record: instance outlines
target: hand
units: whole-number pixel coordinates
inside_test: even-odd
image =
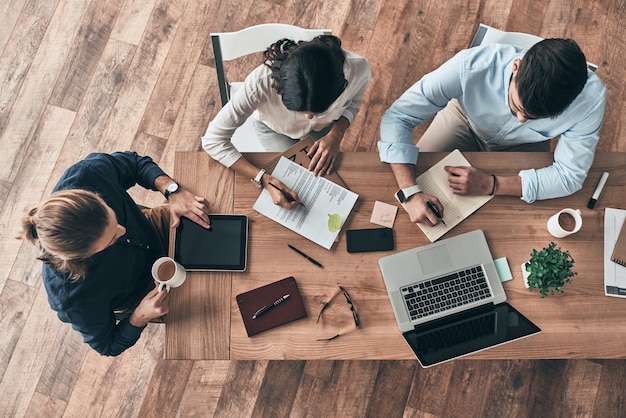
[[[296,192],[292,190],[285,185],[279,180],[267,175],[268,181],[263,183],[272,198],[273,203],[282,207],[289,210],[298,205],[299,201],[299,198]]]
[[[411,196],[403,205],[404,208],[409,215],[411,222],[416,223],[422,223],[431,226],[435,226],[441,221],[427,205],[427,202],[431,202],[438,210],[442,217],[444,216],[444,209],[437,197],[423,193],[418,193]]]
[[[145,327],[148,323],[150,321],[161,317],[169,312],[169,291],[164,291],[158,292],[158,283],[155,283],[155,288],[150,291],[142,300],[132,314],[129,319],[130,324],[139,328]]]
[[[340,150],[340,144],[343,136],[339,136],[331,132],[314,143],[307,154],[311,159],[308,169],[313,172],[315,176],[327,174],[331,174],[338,155]]]
[[[494,184],[493,176],[473,167],[463,166],[459,166],[455,167],[451,166],[445,166],[444,168],[448,173],[448,179],[449,185],[454,194],[463,195],[487,195],[492,191]]]
[[[169,195],[169,205],[171,216],[170,227],[175,228],[179,225],[181,216],[183,216],[206,228],[210,228],[209,211],[209,203],[205,198],[193,195],[193,194],[185,189],[182,189],[175,193]]]

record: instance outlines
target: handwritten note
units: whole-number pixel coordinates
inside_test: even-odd
[[[370,222],[385,227],[392,228],[397,214],[398,207],[396,206],[379,201],[375,201],[375,202],[371,217]]]

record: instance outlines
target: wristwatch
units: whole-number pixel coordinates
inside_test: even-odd
[[[266,172],[266,170],[265,169],[261,169],[258,173],[255,178],[251,179],[251,181],[256,187],[260,188],[264,187],[263,186],[261,181],[263,176]]]
[[[415,194],[422,192],[421,186],[417,185],[416,185],[406,188],[398,190],[395,194],[396,199],[402,204],[406,202],[409,198]]]
[[[180,188],[179,184],[175,182],[172,182],[168,184],[164,192],[164,195],[166,199],[168,199],[170,195],[179,191],[181,189]]]

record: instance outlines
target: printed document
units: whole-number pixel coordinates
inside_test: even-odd
[[[290,210],[285,209],[273,203],[269,191],[264,189],[255,203],[253,208],[260,213],[325,248],[330,249],[357,200],[358,195],[344,188],[321,176],[316,177],[312,172],[282,156],[271,174],[297,193],[300,200],[304,206],[298,205]]]
[[[490,200],[494,196],[477,196],[455,195],[449,186],[448,181],[448,173],[444,170],[444,166],[472,166],[457,148],[424,173],[416,178],[417,183],[422,189],[423,193],[429,194],[437,197],[444,208],[443,219],[447,225],[440,223],[433,227],[427,225],[419,224],[418,225],[432,243],[464,220]]]

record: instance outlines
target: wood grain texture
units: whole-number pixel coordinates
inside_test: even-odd
[[[368,58],[373,76],[360,111],[342,143],[342,151],[376,151],[380,118],[389,105],[414,82],[467,45],[480,22],[505,30],[533,32],[542,36],[571,36],[580,44],[588,59],[599,65],[597,73],[607,87],[607,106],[598,151],[626,152],[626,36],[626,3],[621,0],[460,0],[440,1],[373,0],[304,2],[295,0],[130,0],[0,0],[0,263],[0,354],[0,415],[9,417],[114,416],[208,416],[245,417],[276,412],[276,416],[305,417],[347,416],[462,417],[508,416],[517,417],[623,417],[625,383],[622,321],[601,327],[602,340],[617,359],[460,360],[423,370],[412,358],[397,333],[388,341],[379,336],[381,351],[405,350],[406,360],[308,361],[164,360],[166,326],[150,323],[135,346],[115,359],[101,357],[88,349],[69,325],[60,323],[47,304],[33,247],[14,239],[22,213],[48,195],[64,168],[93,151],[135,150],[152,156],[169,173],[174,173],[175,151],[200,151],[200,137],[220,107],[209,32],[237,30],[257,23],[280,22],[310,27],[328,27],[341,38],[344,47]],[[537,300],[533,310],[544,310],[556,316],[549,328],[557,344],[579,334],[559,312],[559,305],[581,309],[580,323],[586,326],[607,307],[622,301],[605,297],[600,305],[586,301],[595,287],[591,269],[592,257],[585,248],[576,254],[576,266],[585,266],[565,294],[546,303],[515,283],[506,286],[512,297]],[[354,286],[356,303],[365,301],[364,332],[389,315],[388,301],[374,296],[382,286],[374,268],[357,255],[344,269],[364,275]],[[539,228],[515,223],[519,199],[501,198],[506,211],[499,234],[539,237]],[[286,262],[269,264],[259,253],[250,255],[279,278],[290,272],[305,278],[310,266],[290,253],[280,253]],[[312,316],[344,276],[328,274],[328,287],[305,286]],[[251,200],[238,210],[249,215],[256,235],[273,226],[251,210],[255,190],[247,189]],[[535,203],[535,224],[560,207],[577,203],[576,199]],[[592,231],[604,221],[597,211],[584,214],[590,249],[603,239]],[[503,240],[488,236],[517,263],[533,248],[534,240],[520,238],[516,255],[511,256]],[[161,194],[135,189],[131,194],[141,203],[152,206],[164,203]],[[242,79],[259,61],[258,57],[227,69]],[[602,197],[614,202],[624,190],[609,183]],[[232,317],[225,300],[215,300],[216,317]],[[266,237],[264,243],[283,251],[284,239],[298,238],[288,234],[277,239]],[[357,331],[340,338],[337,343],[359,347]],[[302,241],[303,249],[322,259],[332,255]],[[581,194],[587,197],[600,174],[592,171]],[[419,233],[413,227],[399,233],[404,243]],[[487,217],[498,214],[490,203],[481,209]],[[219,190],[213,190],[208,199],[218,208]],[[588,342],[584,347],[573,346],[569,357],[594,345]],[[484,169],[494,169],[498,161],[479,161]],[[334,331],[329,322],[311,332]],[[363,215],[372,208],[365,202],[355,213]],[[282,359],[281,352],[269,350],[262,355]],[[356,226],[369,226],[357,216],[350,221]],[[537,347],[516,347],[535,356]],[[243,289],[256,283],[240,281],[236,285]],[[413,131],[417,140],[427,123]],[[470,217],[465,227],[474,228],[477,221]],[[171,393],[166,392],[168,376],[172,375]],[[342,321],[342,311],[328,316]]]

